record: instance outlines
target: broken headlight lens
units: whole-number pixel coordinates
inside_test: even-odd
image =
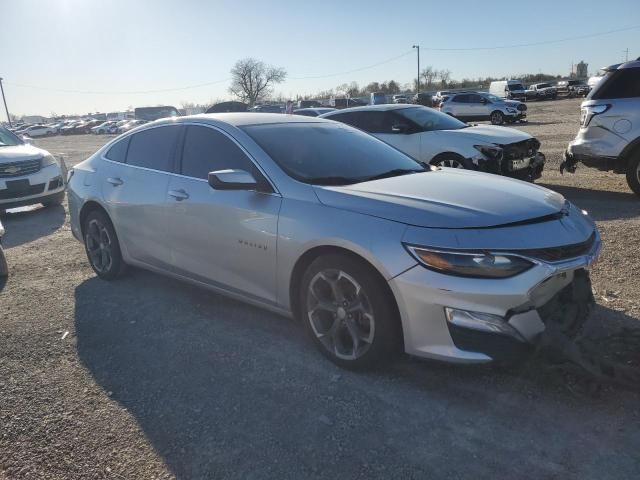
[[[483,154],[486,158],[491,159],[502,159],[503,149],[496,145],[474,145],[474,148]]]
[[[514,276],[527,270],[532,267],[533,263],[523,258],[506,254],[497,254],[486,252],[467,252],[435,250],[423,247],[407,246],[412,255],[426,268],[445,274],[468,277],[483,278],[506,278]]]

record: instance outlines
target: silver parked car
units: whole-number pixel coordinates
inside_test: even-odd
[[[581,119],[579,132],[574,140],[569,144],[565,155],[566,159],[561,168],[574,172],[577,163],[581,162],[586,166],[625,174],[629,186],[640,198],[640,59],[611,66],[603,69],[606,73],[581,105]]]
[[[384,142],[353,127],[329,120],[272,114],[232,113],[191,116],[153,122],[116,138],[72,170],[68,191],[72,234],[84,243],[90,264],[102,279],[116,279],[128,264],[176,277],[302,320],[318,348],[335,363],[348,368],[361,368],[388,361],[400,349],[414,355],[458,362],[488,362],[509,352],[525,350],[540,335],[550,317],[564,310],[569,323],[577,323],[591,294],[587,270],[600,249],[600,235],[590,218],[555,192],[520,181],[464,170],[425,167]]]

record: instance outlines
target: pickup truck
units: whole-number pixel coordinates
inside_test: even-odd
[[[532,85],[525,91],[525,95],[528,100],[541,100],[556,99],[558,95],[557,88],[548,83],[538,83]]]
[[[570,98],[581,96],[586,97],[590,90],[590,88],[587,84],[580,80],[565,80],[557,82],[557,91],[559,95],[564,95]]]

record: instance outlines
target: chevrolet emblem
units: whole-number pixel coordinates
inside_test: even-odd
[[[4,173],[13,174],[17,173],[21,171],[21,168],[17,166],[12,166],[1,169]]]

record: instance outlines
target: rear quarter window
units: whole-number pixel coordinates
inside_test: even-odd
[[[627,69],[622,69],[611,72],[603,79],[596,86],[589,98],[594,100],[609,99],[636,98],[640,97],[640,68],[629,68]]]
[[[109,149],[105,155],[106,158],[113,161],[121,163],[125,163],[125,160],[129,143],[130,137],[127,137],[118,141],[113,145]]]

